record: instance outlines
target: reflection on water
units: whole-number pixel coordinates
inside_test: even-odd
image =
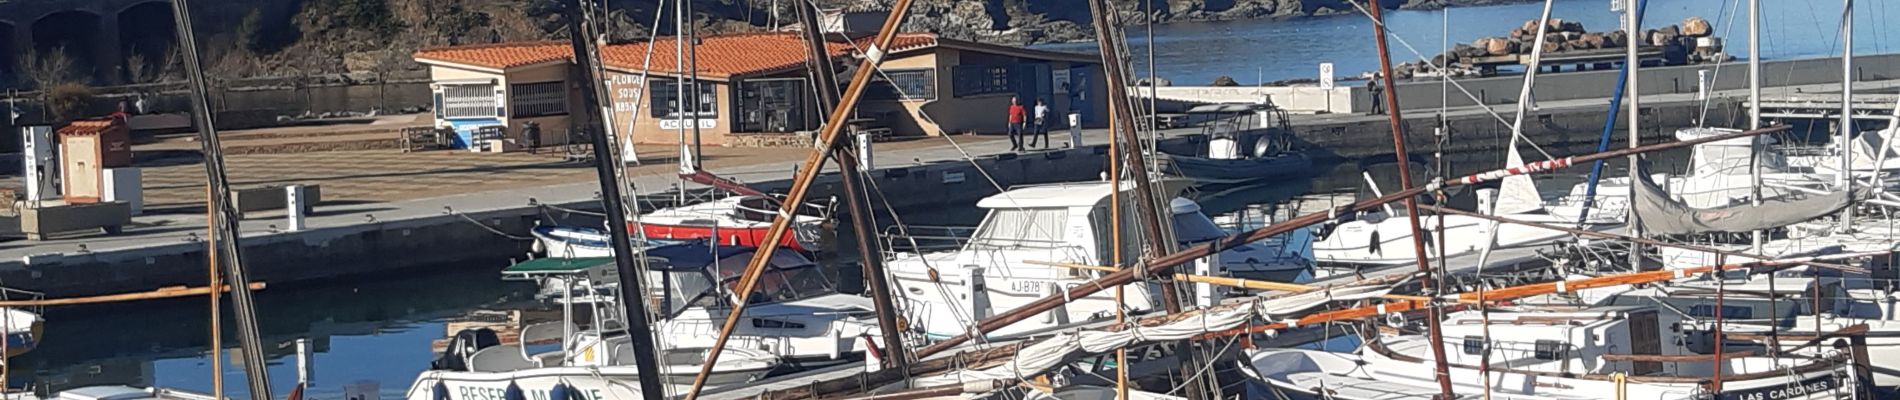
[[[498,272],[506,260],[481,260],[456,265],[421,269],[424,273],[295,287],[272,287],[257,294],[262,341],[279,347],[266,349],[274,393],[286,393],[295,382],[294,349],[287,344],[300,337],[311,340],[315,381],[309,393],[317,398],[341,398],[342,386],[364,380],[379,382],[385,398],[399,398],[407,385],[431,361],[430,341],[442,337],[447,318],[477,307],[526,298],[535,289],[529,283],[500,281]],[[38,349],[14,360],[21,367],[8,376],[13,387],[31,386],[38,390],[55,390],[97,384],[153,385],[207,392],[211,389],[207,300],[196,298],[115,305],[92,309],[56,309],[48,311],[45,342]],[[247,395],[231,331],[235,323],[226,315],[226,395],[242,399]]]

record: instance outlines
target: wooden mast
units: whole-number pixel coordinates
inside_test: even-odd
[[[865,177],[850,146],[833,146],[833,157],[839,164],[841,183],[859,252],[861,266],[868,290],[872,296],[884,347],[886,367],[902,370],[906,368],[909,362],[900,329],[895,302],[891,296],[887,273],[882,262],[883,250],[874,239],[874,212],[865,201],[867,192],[862,188]],[[838,103],[840,95],[832,62],[825,47],[825,41],[810,3],[795,2],[803,38],[807,46],[807,63],[814,91],[817,109],[830,110]],[[840,121],[822,120],[821,124],[844,123]],[[845,140],[861,140],[866,138],[848,138]]]
[[[1413,189],[1400,106],[1387,44],[1387,36],[1379,0],[1369,0],[1369,13],[1374,21],[1373,30],[1380,61],[1380,77],[1384,90],[1384,97],[1395,153],[1399,158],[1398,166],[1401,192]],[[1419,210],[1415,196],[1405,196],[1404,202],[1420,279],[1421,292],[1428,296],[1434,295],[1433,270],[1429,264],[1423,240],[1426,233],[1422,231],[1418,214]],[[1442,313],[1434,301],[1427,317],[1428,334],[1434,359],[1435,376],[1439,385],[1441,399],[1454,399],[1442,337],[1441,323]]]
[[[1164,230],[1171,228],[1162,215],[1171,211],[1171,204],[1159,204],[1163,201],[1153,190],[1138,127],[1133,116],[1135,108],[1130,100],[1123,80],[1127,75],[1121,55],[1121,37],[1106,0],[1090,0],[1090,11],[1099,49],[1102,56],[1109,118],[1113,122],[1109,133],[1113,142],[1116,136],[1127,145],[1118,152],[1111,152],[1111,160],[1125,159],[1128,163],[1131,178],[1135,187],[1136,203],[1142,211],[1143,233],[1151,253],[1159,258],[1173,252],[1174,245]],[[1176,354],[1180,359],[1182,379],[1187,382],[1187,397],[1191,399],[1204,399],[1209,385],[1195,373],[1200,364],[1192,342],[1177,342]],[[1171,313],[1181,312],[1183,300],[1176,285],[1167,273],[1159,277],[1164,311]],[[1112,180],[1119,181],[1121,176],[1111,176]],[[1118,191],[1112,196],[1121,196]]]
[[[593,151],[603,210],[609,232],[609,245],[613,252],[618,275],[619,306],[639,371],[659,371],[656,346],[648,323],[650,319],[642,280],[645,276],[636,265],[626,217],[614,164],[620,161],[615,158],[606,125],[592,130]],[[598,88],[603,82],[598,64],[598,49],[595,45],[594,4],[588,0],[571,0],[566,11],[569,24],[569,33],[574,59],[582,84],[578,86],[583,111],[610,112],[601,107],[607,103],[605,91]],[[658,374],[642,373],[638,375],[642,397],[649,400],[658,400],[667,396]],[[599,119],[584,119],[583,128],[598,123]]]
[[[231,193],[224,167],[222,149],[208,97],[209,90],[197,45],[189,0],[172,0],[173,17],[190,91],[190,98],[194,110],[193,117],[201,145],[208,184],[212,193],[206,205],[215,215],[206,225],[216,227],[214,238],[221,246],[224,270],[229,282],[241,285],[250,282],[245,268],[238,216],[230,205]],[[249,391],[252,399],[272,399],[268,375],[265,370],[266,362],[260,337],[254,300],[249,290],[234,290],[231,295]]]
[[[705,362],[685,396],[687,400],[696,398],[746,308],[749,297],[763,272],[763,267],[781,245],[792,217],[803,202],[814,179],[822,170],[825,159],[836,144],[844,125],[835,121],[843,121],[861,97],[872,76],[891,48],[900,25],[911,5],[912,0],[896,0],[888,16],[870,48],[866,49],[863,59],[837,105],[826,120],[835,122],[825,124],[821,130],[816,148],[800,166],[785,199],[780,206],[779,214],[773,221],[754,256],[737,282],[734,304],[713,346],[709,349]]]

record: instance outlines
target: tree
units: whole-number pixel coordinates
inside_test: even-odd
[[[81,117],[94,96],[92,89],[84,84],[68,82],[62,82],[43,90],[46,101],[46,105],[49,111],[57,121],[70,121]]]
[[[27,81],[33,83],[34,87],[44,90],[72,80],[74,75],[74,62],[63,46],[54,48],[47,52],[30,51],[20,62],[20,75]]]

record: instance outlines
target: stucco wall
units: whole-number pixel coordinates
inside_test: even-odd
[[[650,91],[645,84],[638,81],[640,74],[636,72],[609,71],[609,96],[614,104],[615,123],[614,132],[618,135],[628,135],[629,120],[632,126],[631,137],[636,144],[678,144],[680,133],[675,129],[663,129],[661,118],[654,117],[651,112]],[[726,135],[731,134],[732,108],[731,92],[728,82],[702,79],[703,84],[713,85],[716,97],[717,115],[710,126],[701,125],[699,142],[704,145],[724,145]],[[648,81],[673,78],[656,74],[649,76]],[[689,128],[686,132],[687,142],[692,142],[692,132]]]

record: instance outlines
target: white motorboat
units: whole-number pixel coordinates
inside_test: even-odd
[[[909,300],[910,319],[931,336],[944,337],[965,333],[970,322],[1015,308],[1097,278],[1101,272],[1030,264],[1038,262],[1107,266],[1111,260],[1109,206],[1110,182],[1089,182],[1021,187],[985,198],[977,204],[989,213],[970,239],[957,250],[924,254],[896,253],[886,263],[899,294]],[[1273,248],[1255,242],[1203,260],[1181,272],[1219,276],[1250,276],[1254,279],[1297,280],[1310,276],[1310,264],[1297,249]],[[992,333],[1003,335],[1111,315],[1118,306],[1109,290],[1092,296],[1076,299],[1040,318],[1032,318]],[[1218,230],[1191,200],[1176,198],[1171,201],[1176,238],[1185,241],[1211,240]],[[1149,310],[1158,305],[1145,284],[1129,285],[1124,302],[1132,310]],[[1223,288],[1196,285],[1194,301],[1211,304],[1222,296]],[[1129,228],[1121,241],[1128,255],[1139,254],[1140,232]]]
[[[1845,399],[1853,397],[1852,363],[1840,357],[1733,357],[1721,365],[1723,378],[1719,391],[1712,393],[1708,381],[1714,372],[1708,356],[1694,355],[1674,340],[1676,315],[1649,307],[1600,307],[1576,311],[1554,312],[1490,312],[1490,336],[1482,335],[1483,317],[1473,310],[1449,315],[1443,325],[1447,361],[1454,392],[1464,399],[1682,399]],[[1250,353],[1252,370],[1276,391],[1291,398],[1372,400],[1433,399],[1439,392],[1429,338],[1417,334],[1381,335],[1352,354],[1293,349],[1261,349]],[[1482,373],[1479,366],[1488,350],[1490,363]]]
[[[775,252],[745,313],[752,321],[738,325],[728,345],[764,350],[791,364],[806,368],[860,359],[865,349],[861,336],[881,337],[871,300],[862,296],[837,293],[832,285],[836,278],[825,274],[825,270],[798,252]],[[711,347],[734,301],[732,290],[756,249],[742,246],[712,246],[705,240],[649,248],[643,251],[646,261],[645,284],[651,288],[648,295],[662,319],[653,327],[669,347]],[[579,312],[595,313],[593,320],[617,321],[617,274],[613,258],[541,259],[517,264],[502,271],[505,276],[541,280],[547,299],[561,304],[596,306]]]

